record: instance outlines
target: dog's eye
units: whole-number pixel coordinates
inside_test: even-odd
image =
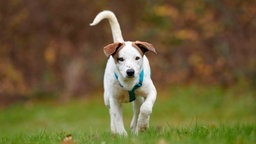
[[[120,57],[118,59],[117,57],[117,61],[123,62],[124,60],[124,58]]]
[[[141,58],[137,56],[135,59],[135,60],[139,60]]]

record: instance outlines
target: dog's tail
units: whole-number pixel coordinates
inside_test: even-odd
[[[114,43],[115,42],[124,42],[121,31],[120,26],[116,17],[114,13],[110,11],[106,10],[104,11],[103,11],[99,13],[98,14],[95,18],[93,22],[89,25],[92,26],[93,26],[97,24],[104,19],[107,19],[109,21],[112,33]]]

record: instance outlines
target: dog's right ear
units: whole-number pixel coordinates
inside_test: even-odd
[[[110,55],[114,55],[120,47],[124,46],[124,43],[118,42],[114,43],[108,45],[103,48],[105,54],[108,58]]]

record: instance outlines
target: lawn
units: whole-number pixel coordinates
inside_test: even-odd
[[[123,104],[125,127],[129,134],[128,138],[113,136],[110,132],[108,109],[103,104],[102,93],[93,95],[91,98],[75,100],[65,103],[59,103],[54,100],[40,101],[29,101],[22,103],[16,104],[0,109],[0,144],[6,144],[10,143],[17,144],[59,144],[67,134],[71,134],[74,143],[79,144],[91,143],[100,144],[120,143],[149,144],[160,144],[179,143],[183,144],[200,143],[217,144],[221,143],[232,144],[252,144],[256,142],[256,97],[255,92],[244,90],[234,87],[235,88],[224,89],[213,86],[212,87],[204,86],[191,85],[189,86],[175,86],[169,89],[162,90],[158,90],[158,98],[156,102],[151,116],[150,127],[147,131],[136,136],[132,135],[129,129],[129,125],[132,115],[131,104]]]

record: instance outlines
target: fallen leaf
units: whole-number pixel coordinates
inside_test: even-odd
[[[72,141],[72,136],[73,135],[69,134],[62,140],[61,144],[75,144],[73,140]]]

